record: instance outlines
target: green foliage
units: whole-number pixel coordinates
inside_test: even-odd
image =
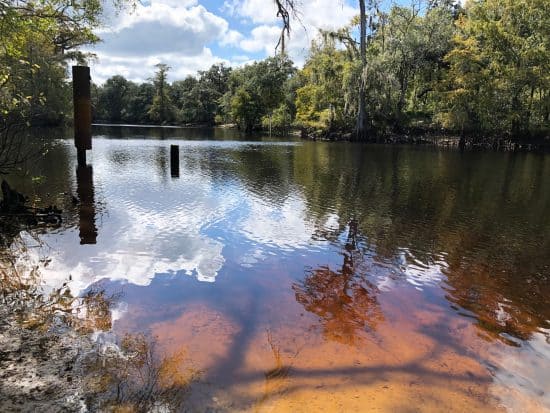
[[[266,130],[272,131],[283,134],[289,131],[293,121],[291,109],[286,103],[283,103],[278,107],[269,115],[265,115],[262,119],[262,127]]]
[[[445,126],[459,129],[486,132],[502,132],[514,135],[522,135],[533,129],[548,128],[550,117],[550,2],[543,0],[487,0],[480,2],[469,2],[466,6],[466,13],[457,22],[458,32],[454,39],[454,49],[447,55],[446,60],[450,66],[442,92],[442,103],[439,118]]]
[[[359,131],[358,115],[364,102],[364,136],[382,135],[417,128],[421,131],[443,127],[451,131],[523,136],[536,131],[548,133],[550,126],[550,2],[543,0],[484,0],[467,2],[464,7],[451,0],[416,2],[410,7],[396,5],[387,11],[379,10],[377,1],[365,1],[365,52],[363,58],[357,35],[361,19],[357,17],[347,26],[333,32],[324,32],[313,42],[303,69],[297,71],[284,53],[233,70],[220,64],[169,85],[160,67],[153,83],[136,84],[114,77],[98,90],[96,117],[104,117],[111,121],[175,123],[233,123],[248,131],[258,128],[286,131],[292,126],[323,133]]]
[[[220,100],[227,90],[228,80],[231,69],[221,64],[215,64],[208,71],[198,71],[198,79],[190,76],[183,80],[174,82],[172,86],[172,93],[173,99],[179,111],[179,120],[184,123],[196,123],[211,124],[215,123],[215,118],[221,114],[220,109]]]
[[[380,15],[378,29],[369,47],[367,63],[363,71],[363,80],[366,85],[369,117],[373,123],[374,128],[382,130],[407,125],[411,113],[422,111],[430,112],[430,94],[438,80],[438,75],[443,69],[443,58],[450,50],[453,31],[453,18],[450,10],[442,7],[435,7],[421,15],[417,9],[394,6],[389,13]]]
[[[260,98],[251,91],[247,90],[244,86],[240,86],[231,96],[230,103],[230,116],[239,126],[242,130],[249,131],[255,126],[261,117],[261,108],[259,105]]]
[[[167,82],[167,73],[171,67],[161,63],[156,65],[158,69],[153,79],[153,83],[155,88],[155,95],[149,109],[148,114],[151,120],[160,124],[164,124],[172,122],[175,117],[175,108],[171,100],[169,93],[169,86]]]
[[[228,80],[231,69],[226,67],[222,64],[212,66],[209,70],[198,72],[198,77],[189,76],[183,80],[176,81],[171,84],[167,81],[168,65],[157,65],[157,71],[151,82],[138,85],[125,79],[121,76],[115,76],[107,80],[103,86],[96,86],[94,119],[110,122],[145,123],[157,123],[164,124],[185,123],[213,124],[216,118],[222,119],[220,102],[228,87]]]
[[[189,76],[183,80],[179,80],[172,83],[171,94],[172,99],[178,110],[178,118],[183,123],[193,123],[203,116],[199,115],[201,103],[199,100],[199,92],[198,81],[195,77]]]
[[[355,66],[348,53],[337,49],[333,39],[327,38],[313,43],[311,48],[310,55],[300,75],[304,81],[304,85],[297,90],[296,107],[296,121],[298,125],[311,129],[330,129],[334,127],[342,127],[349,123],[354,114],[352,109],[347,103],[346,81],[350,81],[350,74]]]
[[[69,107],[69,92],[66,82],[66,63],[68,59],[82,60],[85,56],[75,49],[80,46],[97,42],[98,38],[91,30],[100,24],[103,7],[101,0],[43,0],[39,1],[23,0],[0,0],[0,44],[2,52],[0,56],[0,116],[4,118],[9,117],[25,117],[34,122],[58,123],[66,117]],[[122,1],[114,2],[120,6]]]
[[[103,88],[98,93],[98,106],[102,111],[96,115],[101,119],[108,119],[113,122],[119,122],[123,120],[125,113],[125,108],[128,104],[129,90],[133,85],[122,76],[118,75],[107,80]]]
[[[243,67],[232,72],[228,80],[228,91],[221,100],[224,113],[241,128],[245,130],[251,130],[260,126],[263,117],[272,113],[285,99],[289,90],[287,83],[295,71],[291,60],[285,55],[278,55]],[[245,114],[247,110],[251,111]]]

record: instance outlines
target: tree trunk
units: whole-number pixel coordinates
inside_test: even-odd
[[[358,108],[356,128],[356,139],[362,141],[366,140],[366,118],[365,95],[364,83],[362,79],[362,74],[366,64],[366,15],[365,0],[359,0],[360,12],[360,45],[361,67]]]

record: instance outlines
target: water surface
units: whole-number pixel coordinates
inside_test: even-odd
[[[129,128],[96,128],[88,167],[77,168],[71,140],[57,139],[45,158],[33,164],[27,176],[10,177],[19,191],[32,195],[41,204],[56,204],[64,207],[64,224],[58,229],[41,231],[38,243],[27,236],[31,259],[48,263],[41,271],[50,287],[68,281],[75,295],[98,285],[123,294],[111,320],[115,333],[144,331],[156,337],[162,350],[168,353],[185,349],[193,365],[204,373],[192,388],[188,403],[190,410],[315,411],[550,411],[550,159],[549,155],[454,151],[425,147],[306,142],[292,139],[244,138],[228,130]],[[170,145],[179,145],[179,176],[173,176],[170,166]],[[351,237],[349,222],[357,222],[357,235]],[[73,205],[72,194],[81,201]]]

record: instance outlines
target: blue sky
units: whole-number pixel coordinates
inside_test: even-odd
[[[96,54],[97,58],[90,62],[94,82],[101,83],[113,75],[120,74],[131,80],[142,81],[152,77],[157,63],[167,63],[171,68],[168,78],[172,81],[208,68],[215,63],[223,62],[228,65],[240,65],[272,55],[280,32],[281,23],[276,16],[276,8],[273,0],[151,0],[137,6],[135,11],[116,14],[107,9],[105,25],[96,32],[103,39],[101,43],[87,50]],[[335,29],[348,23],[358,12],[355,0],[301,0],[301,23],[294,20],[291,38],[287,43],[289,53],[298,66],[304,63],[308,47],[320,28]]]

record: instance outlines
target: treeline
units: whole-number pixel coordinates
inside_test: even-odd
[[[412,132],[441,131],[488,138],[547,136],[550,129],[550,2],[546,0],[489,0],[467,1],[463,7],[453,0],[416,1],[412,7],[395,6],[383,11],[375,0],[363,1],[364,13],[336,32],[322,32],[312,44],[304,67],[298,71],[284,53],[237,69],[216,65],[191,77],[171,83],[167,81],[168,65],[158,65],[154,78],[141,85],[115,75],[93,91],[95,121],[152,124],[210,124],[233,123],[243,130],[266,128],[284,132],[297,127],[310,135],[353,136],[360,123],[369,133],[354,135],[374,139],[394,134],[403,136]],[[60,7],[60,0],[37,2],[21,1],[0,1],[0,37],[4,51],[0,56],[0,116],[3,120],[16,114],[31,123],[59,124],[71,118],[70,85],[67,80],[67,62],[85,62],[86,57],[77,51],[80,46],[98,41],[91,30],[98,25],[101,12],[100,1],[72,1],[69,9]],[[359,25],[365,28],[364,43],[356,39]],[[358,122],[361,106],[365,106],[364,121]],[[365,44],[364,59],[360,45]]]
[[[279,55],[235,70],[219,64],[192,77],[169,84],[166,80],[167,66],[160,65],[152,82],[137,85],[117,75],[95,89],[95,119],[113,122],[179,124],[234,123],[244,130],[267,128],[283,131],[295,126],[310,134],[352,135],[356,122],[361,81],[364,86],[368,136],[375,138],[390,134],[443,129],[454,133],[493,137],[524,137],[548,134],[550,122],[550,2],[543,0],[485,0],[467,3],[464,8],[452,1],[431,1],[424,8],[395,6],[388,12],[380,11],[372,1],[367,26],[366,62],[362,64],[358,42],[353,37],[360,18],[336,32],[324,32],[313,42],[304,69],[297,70],[285,55]]]
[[[291,62],[286,56],[276,56],[236,69],[229,68],[221,64],[215,64],[208,70],[198,72],[196,77],[191,76],[172,83],[167,83],[167,74],[170,68],[164,64],[158,64],[154,78],[149,82],[137,84],[117,75],[110,78],[101,86],[94,85],[92,92],[94,120],[101,122],[155,124],[206,124],[235,123],[241,128],[248,131],[258,128],[286,102],[293,106],[293,98],[287,90],[296,71]],[[292,122],[293,113],[288,115],[287,126]]]

